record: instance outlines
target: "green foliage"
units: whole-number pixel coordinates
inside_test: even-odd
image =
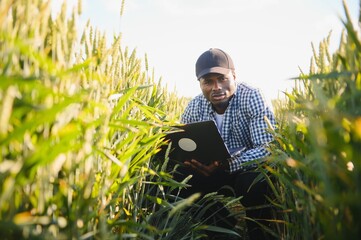
[[[34,0],[2,0],[0,4],[0,232],[2,239],[197,239],[203,236],[205,230],[237,235],[234,231],[206,225],[201,216],[217,201],[227,202],[227,208],[239,199],[226,199],[222,196],[211,194],[201,199],[196,195],[183,200],[174,193],[187,186],[187,179],[177,182],[173,180],[166,160],[159,162],[150,161],[162,145],[163,132],[178,119],[188,100],[166,90],[160,80],[155,82],[154,71],[149,70],[147,55],[142,62],[135,51],[122,46],[120,36],[115,36],[109,44],[106,37],[88,23],[80,37],[76,19],[81,12],[81,0],[70,16],[66,16],[66,3],[57,16],[51,16],[50,1]],[[295,87],[284,102],[276,103],[279,126],[274,132],[277,142],[273,147],[275,168],[266,168],[277,178],[277,184],[272,185],[278,200],[272,203],[280,208],[279,233],[286,239],[355,239],[361,235],[360,181],[361,155],[361,48],[360,31],[353,25],[345,4],[346,19],[339,49],[332,55],[328,49],[330,36],[321,42],[317,52],[315,46],[309,74],[302,73],[295,81]],[[119,13],[124,12],[124,0]]]
[[[314,53],[311,63],[309,75],[302,73],[296,80],[295,88],[290,93],[286,93],[287,97],[286,101],[278,105],[278,118],[280,126],[275,135],[279,145],[273,149],[275,156],[273,160],[279,164],[276,170],[270,169],[278,179],[278,204],[283,209],[282,216],[285,221],[285,226],[279,230],[285,239],[358,239],[361,235],[361,206],[359,202],[361,198],[361,107],[361,49],[360,28],[356,29],[353,23],[344,2],[346,18],[343,22],[345,30],[341,37],[339,49],[331,55],[328,49],[330,36],[320,43],[318,53],[313,46]]]
[[[149,222],[150,216],[156,216],[163,205],[173,213],[169,218],[176,222],[175,216],[182,211],[167,203],[167,198],[156,197],[147,191],[150,184],[165,195],[164,186],[184,187],[186,183],[178,183],[172,180],[171,176],[158,168],[154,170],[149,167],[150,160],[162,143],[163,131],[176,121],[188,100],[167,91],[154,77],[136,56],[136,51],[121,47],[119,36],[115,36],[109,47],[105,36],[88,24],[79,40],[78,37],[77,18],[81,11],[81,0],[70,16],[66,18],[66,4],[64,3],[58,16],[51,17],[50,1],[34,0],[5,0],[0,2],[0,198],[0,231],[2,239],[26,238],[53,239],[75,239],[150,238],[175,231],[170,224],[163,224],[161,229]],[[148,207],[151,198],[153,208]]]

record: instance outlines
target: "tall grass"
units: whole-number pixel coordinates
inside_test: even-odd
[[[165,196],[162,185],[180,187],[186,184],[172,181],[171,177],[158,166],[150,167],[149,162],[162,143],[163,130],[176,121],[188,100],[168,91],[161,82],[154,79],[154,73],[148,68],[146,55],[143,61],[137,57],[136,51],[122,46],[120,36],[115,36],[108,47],[105,35],[88,24],[80,36],[77,21],[81,8],[81,0],[70,17],[66,16],[67,7],[64,2],[60,14],[51,18],[50,1],[34,0],[2,0],[0,4],[0,184],[0,239],[30,238],[49,239],[74,239],[151,238],[177,231],[165,223],[161,228],[149,222],[150,215],[156,215],[163,205],[172,210],[177,203],[169,204],[165,198],[151,196],[146,190],[148,185],[152,185]]]
[[[339,49],[332,55],[329,50],[329,44],[330,36],[321,42],[318,49],[314,46],[310,69],[308,74],[302,73],[295,80],[295,88],[287,96],[286,102],[277,104],[280,128],[275,134],[278,144],[273,150],[275,156],[273,160],[278,163],[278,168],[269,170],[277,177],[278,183],[277,193],[278,199],[277,205],[282,209],[281,214],[285,224],[278,230],[284,239],[359,239],[361,235],[361,123],[361,39],[360,35],[361,17],[354,26],[346,4],[344,1],[345,20],[342,20],[345,29],[340,39]]]
[[[169,192],[186,187],[187,179],[178,183],[172,179],[165,159],[159,162],[152,160],[162,143],[163,132],[177,121],[188,100],[168,91],[149,68],[146,55],[143,59],[137,58],[137,52],[122,45],[120,36],[116,36],[110,41],[88,22],[81,35],[76,22],[81,11],[81,0],[70,16],[66,16],[67,7],[65,3],[57,16],[51,17],[50,1],[34,0],[1,0],[0,6],[0,239],[200,239],[205,229],[236,234],[232,231],[204,225],[202,214],[218,200],[231,205],[238,199],[227,199],[212,193],[195,203],[198,194],[182,200]],[[301,73],[292,92],[288,93],[286,101],[277,103],[278,129],[274,132],[277,142],[272,149],[275,168],[266,168],[277,178],[274,188],[277,201],[273,202],[280,209],[279,234],[284,239],[357,239],[361,236],[360,184],[361,134],[361,62],[360,18],[357,26],[353,25],[345,3],[345,18],[339,49],[332,55],[329,50],[329,37],[322,41],[317,49],[313,46],[314,53],[308,74]],[[124,11],[124,0],[120,11]]]

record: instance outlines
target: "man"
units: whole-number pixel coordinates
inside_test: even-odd
[[[241,204],[246,207],[246,216],[266,225],[270,222],[261,219],[271,219],[271,209],[264,208],[258,209],[250,208],[267,204],[266,196],[270,195],[267,183],[263,180],[254,184],[254,180],[260,173],[255,171],[257,165],[264,157],[268,156],[267,146],[273,139],[271,134],[267,133],[268,127],[265,116],[273,126],[275,122],[274,115],[258,90],[245,84],[236,82],[235,68],[231,57],[225,52],[216,48],[212,48],[200,55],[196,63],[196,76],[199,82],[202,93],[191,100],[182,116],[181,121],[187,123],[209,120],[214,120],[232,156],[230,159],[214,161],[209,165],[204,165],[195,159],[190,159],[184,162],[187,168],[182,170],[182,174],[192,174],[193,176],[189,183],[192,187],[184,190],[183,194],[186,196],[199,191],[204,194],[217,191],[227,185],[232,187],[237,197],[242,195]],[[268,237],[254,220],[247,220],[249,239],[268,239]]]

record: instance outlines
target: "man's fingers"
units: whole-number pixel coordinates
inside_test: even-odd
[[[191,162],[192,164],[200,168],[204,168],[206,166],[196,160],[192,159]]]
[[[210,176],[210,172],[207,166],[195,160],[190,160],[192,161],[185,161],[184,164],[200,174],[206,176]]]
[[[215,161],[209,165],[205,165],[198,161],[194,159],[192,159],[188,161],[188,160],[184,162],[185,165],[191,168],[195,171],[205,176],[210,176],[215,170],[219,168],[220,164],[218,161]]]

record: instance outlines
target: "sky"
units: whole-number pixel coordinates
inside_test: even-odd
[[[195,62],[202,53],[210,48],[216,47],[226,51],[232,58],[235,64],[237,81],[245,82],[261,90],[268,101],[284,96],[283,91],[290,91],[293,85],[291,78],[296,77],[300,74],[300,68],[303,72],[308,73],[312,51],[311,42],[318,48],[319,43],[331,33],[331,52],[335,50],[338,45],[342,27],[341,19],[346,19],[341,0],[163,0],[125,0],[125,8],[122,16],[120,16],[121,0],[83,0],[83,13],[80,20],[80,26],[84,25],[89,18],[91,25],[108,34],[110,40],[114,34],[122,34],[122,45],[137,50],[137,56],[142,59],[147,54],[149,67],[154,69],[156,80],[162,77],[162,82],[168,86],[170,91],[176,90],[179,96],[193,97],[201,93],[195,74]],[[359,0],[346,0],[352,17],[356,22],[359,12]],[[61,1],[53,1],[53,8],[58,9]],[[68,0],[68,5],[72,5],[76,0]]]

